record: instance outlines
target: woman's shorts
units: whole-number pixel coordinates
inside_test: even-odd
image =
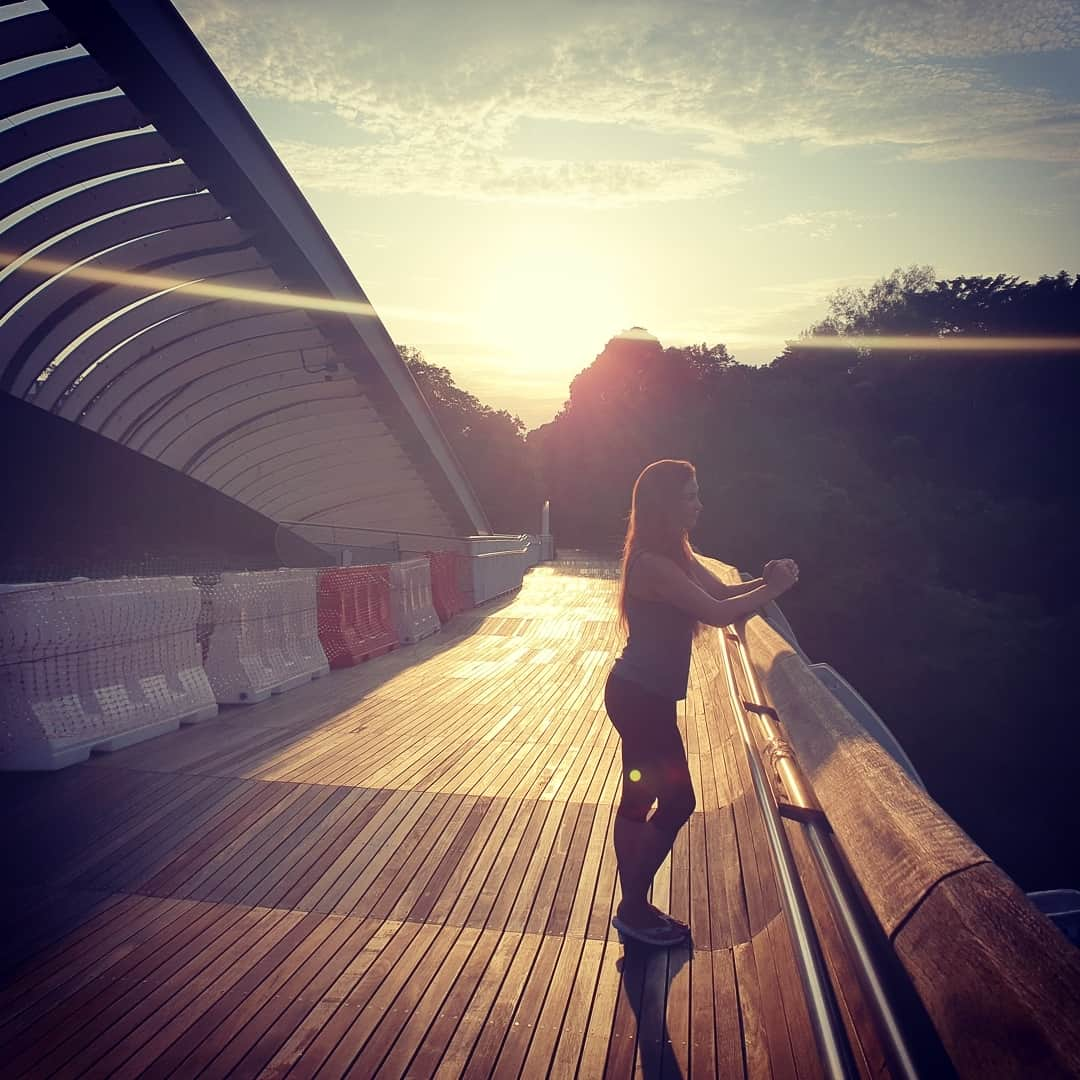
[[[676,724],[676,702],[652,693],[633,682],[610,675],[605,688],[605,708],[621,739],[623,777],[621,801],[617,812],[618,816],[644,822],[654,802],[659,804],[649,821],[657,828],[674,833],[688,820],[696,805],[684,745]]]

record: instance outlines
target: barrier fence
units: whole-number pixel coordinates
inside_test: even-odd
[[[433,605],[441,622],[445,623],[465,607],[459,574],[462,557],[453,551],[427,552],[430,569]]]
[[[87,758],[92,750],[112,750],[217,715],[217,706],[196,644],[195,627],[201,596],[190,578],[165,578],[89,581],[20,586],[0,592],[0,768],[12,770],[60,768]]]
[[[218,703],[255,703],[324,675],[330,669],[318,639],[314,570],[285,569],[247,573],[231,573],[195,579],[204,596],[204,619],[209,621],[204,647],[204,666]]]
[[[108,751],[217,715],[218,704],[250,704],[284,692],[327,673],[427,637],[463,610],[520,587],[523,573],[543,557],[545,537],[475,537],[454,541],[461,550],[432,551],[422,558],[363,566],[200,573],[196,575],[0,585],[0,770],[55,769],[86,759],[92,751]]]
[[[391,604],[390,567],[385,564],[320,570],[318,580],[318,637],[331,668],[350,667],[364,660],[386,653],[398,645],[399,638],[394,626]]]
[[[510,592],[520,587],[524,573],[535,561],[530,562],[532,555],[528,543],[519,548],[471,555],[468,560],[471,576],[472,590],[475,604],[479,604]]]
[[[389,567],[391,605],[395,630],[401,643],[414,643],[439,630],[441,625],[433,601],[431,564],[427,557],[393,564]]]

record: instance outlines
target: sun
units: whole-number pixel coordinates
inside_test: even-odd
[[[493,269],[484,289],[477,320],[477,333],[531,369],[563,369],[577,371],[603,348],[605,342],[621,329],[628,317],[621,272],[604,253],[593,251],[581,245],[552,243],[551,236],[526,245],[515,245]]]

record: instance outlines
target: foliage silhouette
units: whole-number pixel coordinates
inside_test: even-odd
[[[642,466],[662,457],[688,458],[697,464],[705,509],[693,539],[698,549],[755,572],[767,558],[792,555],[803,567],[800,585],[783,604],[806,652],[842,670],[894,729],[937,799],[1027,889],[1080,885],[1080,862],[1071,843],[1080,820],[1071,792],[1071,755],[1080,749],[1071,715],[1058,703],[1078,589],[1068,561],[1079,508],[1073,473],[1080,436],[1073,415],[1080,392],[1080,352],[949,348],[949,337],[1080,337],[1080,279],[1065,272],[1030,283],[1002,275],[936,280],[929,266],[895,271],[866,290],[843,290],[831,298],[827,317],[807,333],[836,339],[835,349],[796,340],[765,369],[737,364],[723,345],[667,348],[640,327],[614,338],[573,382],[563,411],[527,436],[560,545],[613,551],[624,529],[631,486]],[[858,334],[941,338],[944,348],[855,348],[844,340]]]
[[[447,369],[427,362],[418,348],[403,344],[399,350],[471,482],[495,532],[515,534],[538,532],[540,501],[526,449],[523,421],[504,410],[495,410],[483,404],[472,394],[458,387]]]

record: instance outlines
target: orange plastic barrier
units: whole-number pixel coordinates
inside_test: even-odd
[[[431,579],[433,604],[441,622],[445,623],[465,607],[460,581],[460,568],[461,556],[452,551],[426,552],[431,565]]]
[[[318,634],[331,668],[350,667],[363,660],[383,654],[396,647],[399,642],[392,615],[389,565],[379,565],[333,568],[319,571],[318,584]]]

